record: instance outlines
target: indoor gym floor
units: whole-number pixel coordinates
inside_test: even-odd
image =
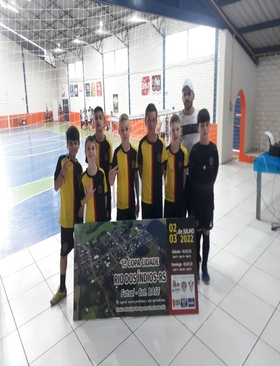
[[[230,365],[237,366],[280,365],[280,340],[279,336],[280,322],[280,235],[278,231],[271,231],[271,221],[272,215],[262,202],[262,221],[255,220],[255,201],[256,179],[251,165],[235,161],[221,166],[215,188],[215,226],[211,234],[211,246],[209,268],[212,283],[208,286],[201,283],[199,287],[200,315],[130,318],[76,322],[72,321],[73,279],[73,255],[70,255],[67,279],[68,297],[51,309],[49,301],[58,286],[59,274],[59,194],[53,190],[53,175],[58,156],[66,151],[65,131],[67,126],[55,123],[41,126],[0,131],[1,166],[0,189],[1,194],[0,295],[0,365],[80,365],[112,365],[127,366],[173,365],[209,366]],[[263,174],[262,196],[267,204],[274,202],[270,209],[276,206],[276,214],[280,213],[280,190],[279,177]],[[84,138],[93,131],[86,130],[81,132],[81,146],[77,157],[84,166]],[[116,139],[114,146],[120,141]]]

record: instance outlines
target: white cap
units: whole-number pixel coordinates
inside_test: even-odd
[[[194,92],[194,90],[192,82],[190,79],[186,79],[183,84],[182,88],[182,92],[185,87],[189,87],[192,92]]]

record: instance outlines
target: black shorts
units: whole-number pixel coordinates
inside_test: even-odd
[[[198,210],[194,215],[196,222],[196,230],[204,229],[207,230],[211,230],[213,227],[213,210],[206,210],[199,212]]]
[[[162,218],[162,202],[161,202],[157,204],[148,204],[141,201],[142,213],[142,219],[153,219]]]
[[[165,200],[164,205],[164,218],[181,218],[185,216],[183,208],[183,203],[181,200],[178,204],[177,202],[172,202]]]
[[[65,228],[61,226],[61,254],[60,252],[61,257],[64,257],[68,255],[74,247],[74,238],[73,236],[74,232],[74,228]]]
[[[117,221],[132,220],[136,220],[135,211],[135,206],[127,209],[121,209],[117,208]]]
[[[107,200],[106,213],[106,217],[105,221],[110,221],[111,219],[111,187],[108,185],[109,188],[107,194]]]

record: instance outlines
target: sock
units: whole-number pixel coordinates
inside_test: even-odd
[[[65,292],[66,290],[65,279],[66,281],[66,274],[62,275],[64,274],[60,274],[60,292]]]
[[[203,254],[202,259],[203,257],[202,266],[202,271],[207,270],[207,266],[209,253],[210,247],[210,234],[207,235],[203,234]]]
[[[199,265],[201,261],[200,250],[200,243],[201,239],[202,231],[196,231],[196,246],[197,262],[197,270],[199,270]]]

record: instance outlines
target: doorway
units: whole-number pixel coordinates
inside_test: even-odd
[[[236,99],[234,111],[234,120],[233,139],[233,155],[236,156],[237,152],[239,156],[240,148],[240,132],[241,122],[240,124],[241,118],[241,104],[240,95],[238,94]]]
[[[69,104],[68,99],[63,99],[62,102],[63,102],[64,122],[69,122]]]

